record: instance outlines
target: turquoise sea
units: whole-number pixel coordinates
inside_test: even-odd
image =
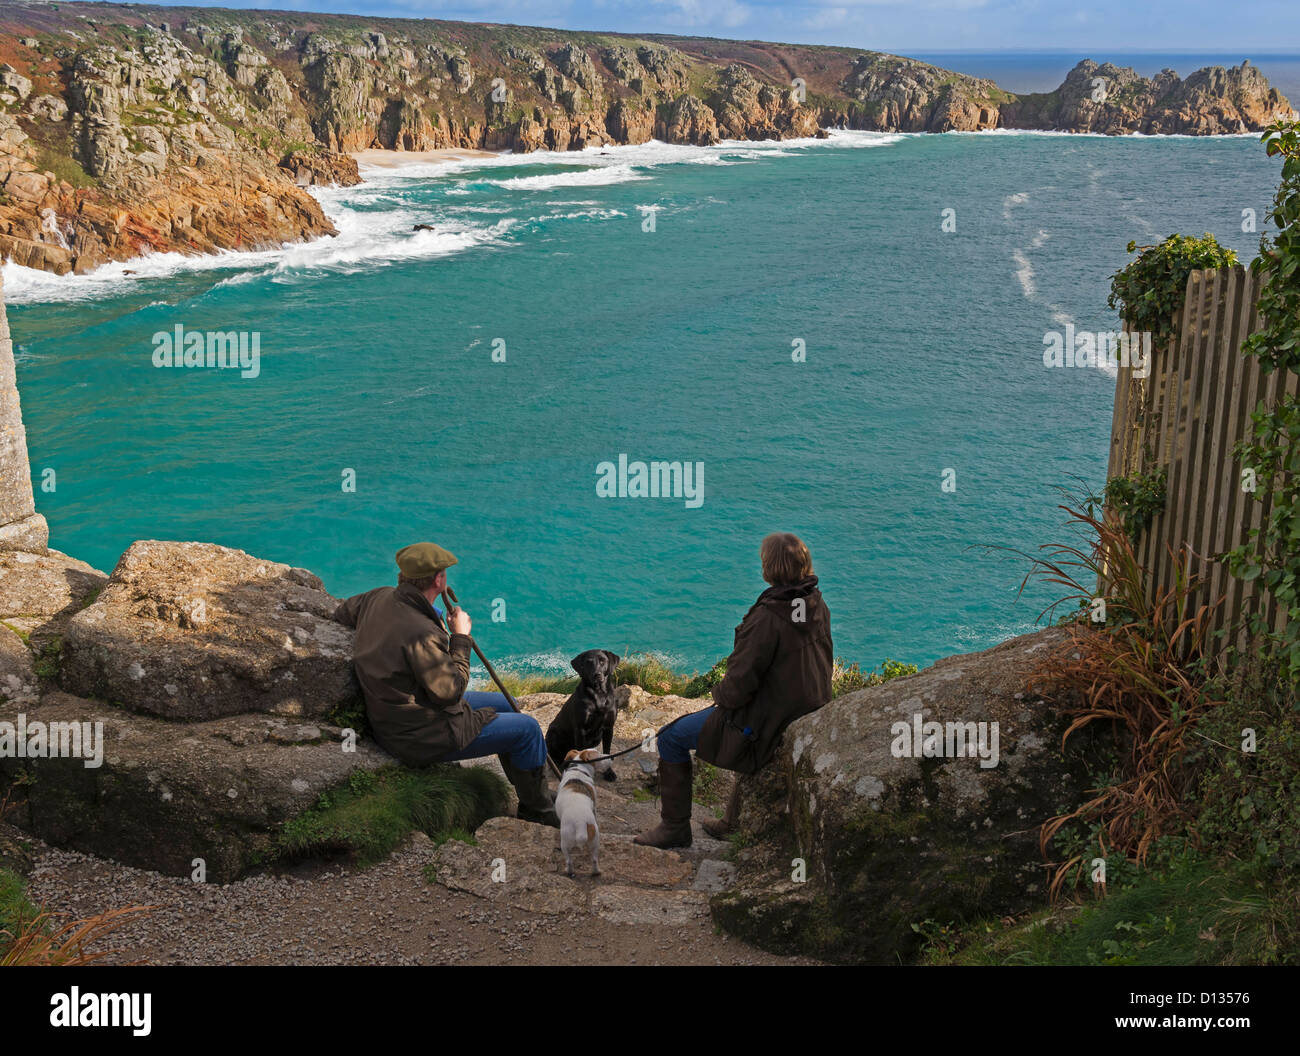
[[[396,549],[428,537],[461,556],[451,577],[487,654],[508,666],[556,671],[586,647],[665,652],[681,668],[703,668],[729,651],[732,630],[759,591],[757,544],[769,530],[795,530],[809,542],[833,617],[837,653],[871,667],[887,657],[923,663],[1031,629],[1047,597],[1041,588],[1015,600],[1025,566],[981,544],[1031,548],[1062,537],[1057,487],[1103,484],[1115,377],[1105,369],[1045,369],[1041,354],[1049,330],[1114,330],[1105,295],[1129,243],[1209,230],[1249,259],[1259,236],[1242,230],[1243,209],[1264,217],[1279,172],[1255,139],[1111,138],[1039,134],[913,136],[846,133],[821,141],[691,148],[654,144],[578,154],[509,156],[446,166],[368,171],[364,186],[319,192],[341,235],[317,243],[199,260],[161,256],[72,279],[4,269],[39,508],[50,520],[53,545],[108,570],[134,538],[206,539],[314,570],[337,596],[393,581]],[[620,458],[703,463],[704,500],[598,497],[598,464]],[[260,373],[154,367],[154,334],[189,331],[257,332]],[[492,600],[502,599],[504,622],[489,618]],[[956,491],[942,490],[945,470],[955,470]]]

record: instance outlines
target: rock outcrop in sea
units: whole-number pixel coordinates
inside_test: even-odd
[[[902,57],[858,49],[683,38],[632,37],[464,23],[85,3],[0,5],[0,255],[21,265],[59,273],[84,271],[153,251],[193,253],[256,248],[335,233],[307,186],[354,183],[360,177],[348,152],[371,148],[405,151],[456,148],[562,151],[651,140],[706,145],[725,139],[780,139],[818,135],[825,127],[934,133],[1009,128],[1209,135],[1257,130],[1291,113],[1291,106],[1252,66],[1203,68],[1182,81],[1168,69],[1150,81],[1125,68],[1082,61],[1055,92],[1017,97],[986,81]]]

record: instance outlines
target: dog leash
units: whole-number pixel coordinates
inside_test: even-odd
[[[517,703],[500,678],[493,666],[488,660],[472,636],[470,636],[470,642],[473,650],[513,712],[521,713]],[[443,600],[448,609],[447,613],[446,628],[450,635],[450,615],[453,610],[459,608],[458,598],[449,586],[442,591]],[[546,762],[557,777],[563,776],[561,771],[547,753]]]
[[[590,760],[575,760],[565,764],[565,770],[583,763],[587,764],[614,759],[629,754],[642,748],[644,741],[629,748],[614,753],[602,755]],[[663,727],[656,731],[656,741],[663,732],[684,719],[700,713],[716,706],[711,704],[694,712],[687,713],[674,719]]]

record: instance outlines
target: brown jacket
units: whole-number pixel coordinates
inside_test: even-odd
[[[470,636],[448,633],[435,610],[414,586],[381,587],[342,601],[333,619],[355,629],[354,665],[366,702],[368,718],[377,741],[385,750],[410,766],[425,766],[466,747],[495,716],[493,709],[471,709],[463,698],[469,679]]]
[[[817,587],[817,579],[814,575],[797,584],[768,588],[759,598],[736,629],[734,650],[728,660],[725,678],[712,690],[716,709],[702,728],[697,747],[697,758],[736,772],[754,773],[768,762],[786,727],[798,717],[818,709],[830,700],[833,653],[829,613]]]

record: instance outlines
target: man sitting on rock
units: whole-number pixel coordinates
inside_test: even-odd
[[[699,759],[738,773],[754,773],[768,763],[786,728],[797,718],[818,709],[830,700],[833,653],[829,613],[821,596],[807,546],[794,534],[778,533],[767,536],[760,546],[761,573],[768,585],[736,629],[733,650],[727,661],[725,678],[712,689],[714,705],[670,723],[657,736],[662,823],[635,838],[634,843],[662,848],[691,846],[692,748]],[[734,829],[739,808],[739,781],[722,819],[703,824],[709,834],[720,839]]]
[[[505,773],[519,795],[518,818],[559,827],[545,775],[546,746],[541,729],[535,718],[512,711],[502,693],[468,692],[471,619],[462,607],[451,611],[448,629],[433,602],[446,587],[446,571],[458,558],[435,544],[421,541],[397,552],[398,587],[379,587],[341,602],[333,617],[355,630],[354,665],[366,702],[368,718],[377,743],[403,763],[414,767],[497,754]]]

